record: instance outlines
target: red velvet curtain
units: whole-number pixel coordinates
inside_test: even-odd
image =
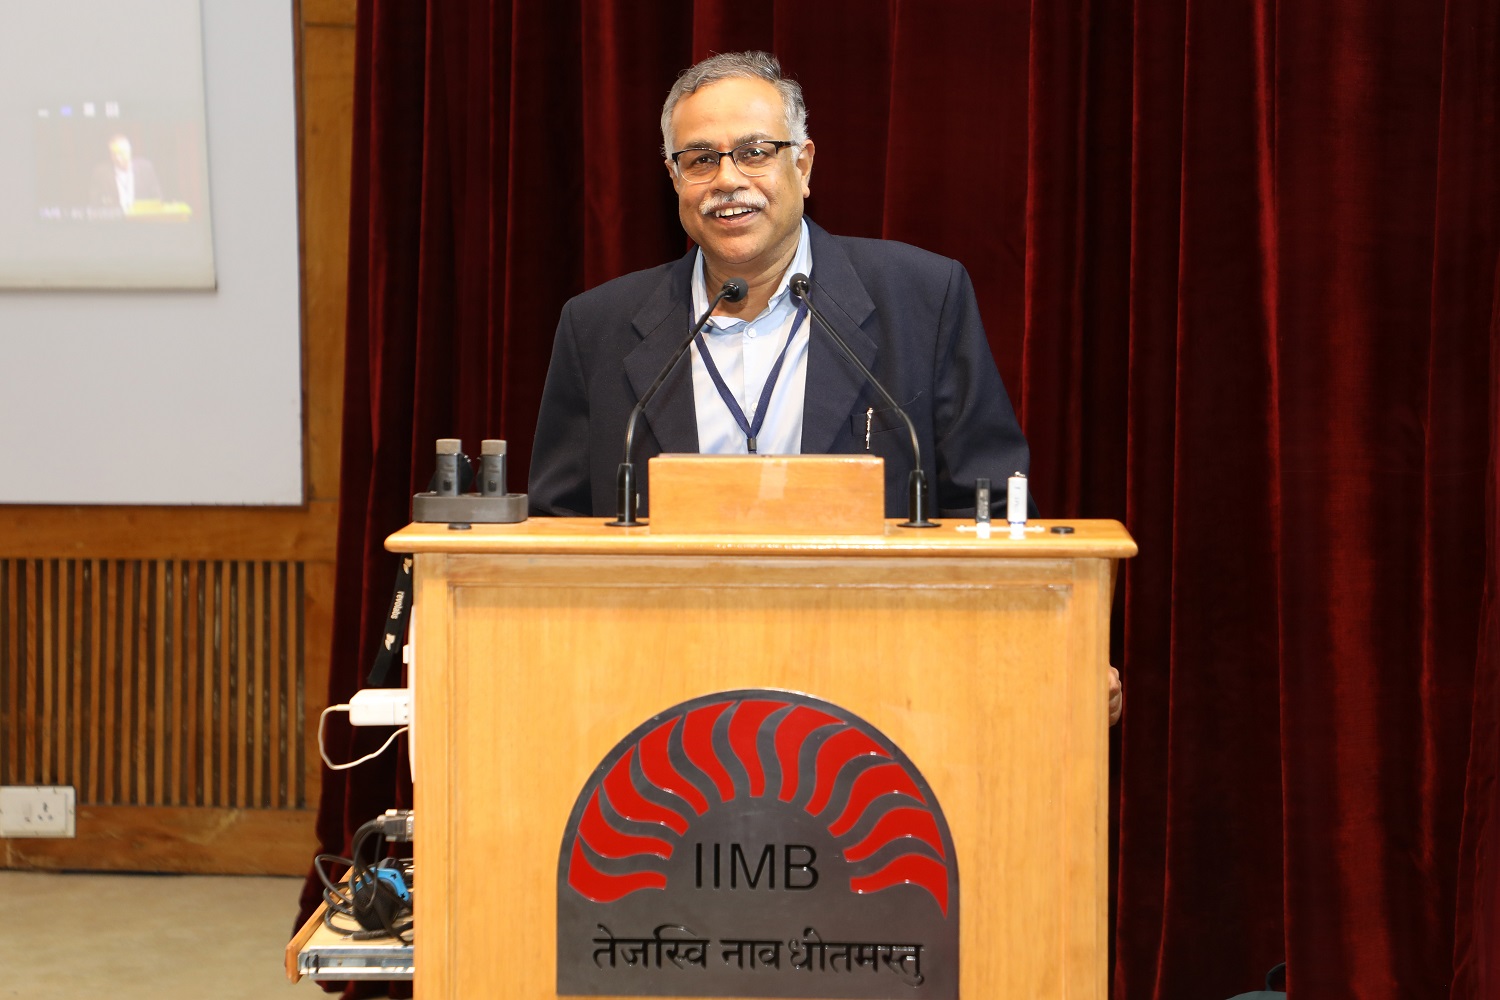
[[[1115,741],[1114,997],[1213,1000],[1255,987],[1268,967],[1287,959],[1294,997],[1500,997],[1500,256],[1500,12],[1493,0],[1088,0],[1084,3],[719,0],[561,4],[531,0],[360,3],[351,274],[332,700],[347,700],[372,658],[395,564],[380,548],[430,474],[434,438],[506,436],[521,481],[558,310],[567,297],[618,274],[676,257],[685,246],[657,149],[659,104],[677,71],[711,51],[768,47],[805,86],[818,153],[809,212],[832,232],[900,239],[964,260],[974,278],[994,351],[1033,447],[1033,486],[1044,513],[1121,518],[1141,543],[1117,597],[1116,659],[1126,680],[1126,714]],[[349,830],[410,793],[392,756],[325,783],[319,829],[328,850],[343,850]],[[335,724],[335,754],[374,748]]]

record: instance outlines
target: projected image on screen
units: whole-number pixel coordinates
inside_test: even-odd
[[[133,220],[187,222],[205,205],[206,173],[201,159],[202,137],[195,122],[136,122],[120,115],[117,101],[38,109],[35,131],[37,212],[40,219],[61,223],[105,223]]]
[[[0,288],[213,288],[215,280],[203,89],[200,15],[196,0],[133,0],[107,5],[57,0],[45,5],[9,5],[0,12],[0,154]]]

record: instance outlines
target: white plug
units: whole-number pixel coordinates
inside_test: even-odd
[[[411,690],[404,688],[374,688],[357,691],[349,701],[349,723],[354,726],[404,726],[410,724],[412,712]]]

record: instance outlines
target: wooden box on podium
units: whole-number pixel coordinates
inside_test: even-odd
[[[751,488],[693,490],[728,469],[700,458],[675,482],[670,462],[652,468],[654,517],[649,528],[607,528],[601,519],[535,519],[515,525],[412,525],[389,538],[388,549],[416,553],[413,741],[416,821],[416,995],[421,1000],[504,996],[524,1000],[554,997],[559,847],[576,795],[616,743],[654,714],[699,695],[744,688],[786,689],[836,703],[880,729],[919,766],[943,807],[956,849],[962,898],[960,996],[1105,998],[1108,623],[1116,560],[1134,555],[1134,542],[1116,521],[1070,521],[1071,534],[1034,529],[1012,541],[1002,527],[987,541],[954,520],[923,531],[880,522],[877,467],[875,525],[855,509],[811,534],[799,533],[795,499],[811,478],[831,497],[870,472],[817,459],[751,459]],[[733,493],[728,520],[713,530],[714,497]],[[766,496],[768,506],[743,506],[746,495]],[[791,524],[761,522],[790,513]]]

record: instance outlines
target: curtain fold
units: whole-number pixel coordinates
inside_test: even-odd
[[[558,310],[568,297],[619,274],[677,257],[685,244],[660,156],[659,105],[678,70],[710,52],[770,46],[806,90],[817,153],[808,212],[834,233],[904,240],[961,260],[972,274],[994,352],[1033,447],[1032,489],[1047,515],[1120,518],[1141,544],[1117,594],[1114,657],[1126,679],[1126,717],[1115,737],[1111,994],[1132,1000],[1226,997],[1255,987],[1271,965],[1287,959],[1294,996],[1500,996],[1500,512],[1500,14],[1492,0],[1303,0],[886,3],[684,0],[644,8],[621,1],[460,0],[405,4],[360,2],[344,437],[331,701],[346,701],[368,670],[395,567],[382,545],[430,474],[436,437],[508,439],[513,489],[521,489]],[[399,757],[325,778],[317,830],[325,850],[343,852],[355,826],[411,794]],[[330,756],[351,758],[375,745],[330,719]]]
[[[1494,992],[1500,982],[1500,441],[1492,430],[1500,427],[1500,264],[1497,260],[1490,325],[1489,388],[1489,425],[1492,429],[1485,492],[1486,525],[1485,536],[1486,565],[1483,604],[1478,639],[1479,655],[1476,667],[1469,758],[1466,777],[1455,925],[1454,997],[1482,997]]]

